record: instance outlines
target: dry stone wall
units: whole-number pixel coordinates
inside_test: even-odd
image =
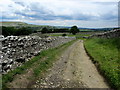
[[[0,36],[0,43],[2,43],[2,44],[0,52],[0,59],[1,63],[0,67],[2,68],[1,72],[3,73],[7,73],[9,71],[14,69],[19,66],[20,66],[24,63],[29,60],[34,56],[38,55],[38,53],[39,53],[43,50],[50,48],[52,48],[56,47],[60,45],[68,42],[75,39],[74,37],[50,37],[42,38],[38,36],[9,36],[4,38],[3,36]]]
[[[104,38],[120,38],[120,29],[116,29],[118,30],[114,30],[102,33],[98,34],[95,34],[85,38],[89,38],[95,37]]]

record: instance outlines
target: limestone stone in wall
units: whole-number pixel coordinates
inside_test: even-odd
[[[62,44],[70,41],[76,39],[74,38],[58,37],[50,37],[42,38],[38,36],[11,36],[5,37],[1,36],[0,41],[1,43],[2,41],[2,46],[0,54],[0,59],[2,63],[1,62],[2,68],[2,73],[5,73],[16,68],[16,67],[20,66],[26,62],[27,61],[34,56],[39,55],[37,54],[41,52],[41,51],[45,49],[52,48],[56,47]]]
[[[95,34],[88,37],[84,37],[87,38],[97,37],[102,38],[120,38],[120,29],[116,29],[118,30],[114,30],[102,33],[98,34]]]

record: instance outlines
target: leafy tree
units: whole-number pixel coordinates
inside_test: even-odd
[[[19,28],[16,33],[16,35],[28,35],[32,33],[33,32],[30,28],[26,27],[21,27],[23,28]]]
[[[13,27],[8,27],[2,26],[2,33],[4,36],[15,35],[15,34],[17,31],[17,29]]]
[[[41,33],[48,33],[48,30],[45,26],[41,31]]]
[[[74,35],[79,32],[79,30],[77,26],[72,26],[70,30],[70,34],[71,33]]]

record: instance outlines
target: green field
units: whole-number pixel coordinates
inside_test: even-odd
[[[61,35],[66,34],[66,36],[73,37],[79,37],[88,36],[99,33],[103,33],[105,31],[83,31],[85,32],[80,32],[75,35],[74,35],[70,33],[52,33],[46,34],[44,35],[53,36],[63,36]]]
[[[92,38],[94,39],[89,39],[85,41],[85,47],[90,56],[93,58],[93,62],[97,65],[99,70],[100,70],[101,74],[103,74],[107,80],[111,87],[118,89],[120,89],[120,39],[118,38],[108,39]]]
[[[67,35],[65,36],[72,37],[78,37],[89,36],[94,33],[87,33],[81,32],[83,33],[78,33],[75,35],[69,33],[65,33]],[[62,36],[64,33],[51,33],[49,34],[45,34],[48,36]]]

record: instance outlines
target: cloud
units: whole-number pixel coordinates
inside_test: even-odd
[[[109,21],[107,22],[113,21],[117,21],[118,15],[118,9],[117,11],[118,6],[117,1],[119,0],[107,0],[104,2],[105,0],[97,1],[99,0],[85,0],[87,1],[79,0],[1,0],[0,5],[0,7],[2,11],[2,20],[17,20],[30,21],[32,22],[36,20],[39,21],[43,20],[44,21],[52,21],[50,20],[57,21],[66,21],[64,20],[73,21],[82,21],[80,22],[89,21]]]

